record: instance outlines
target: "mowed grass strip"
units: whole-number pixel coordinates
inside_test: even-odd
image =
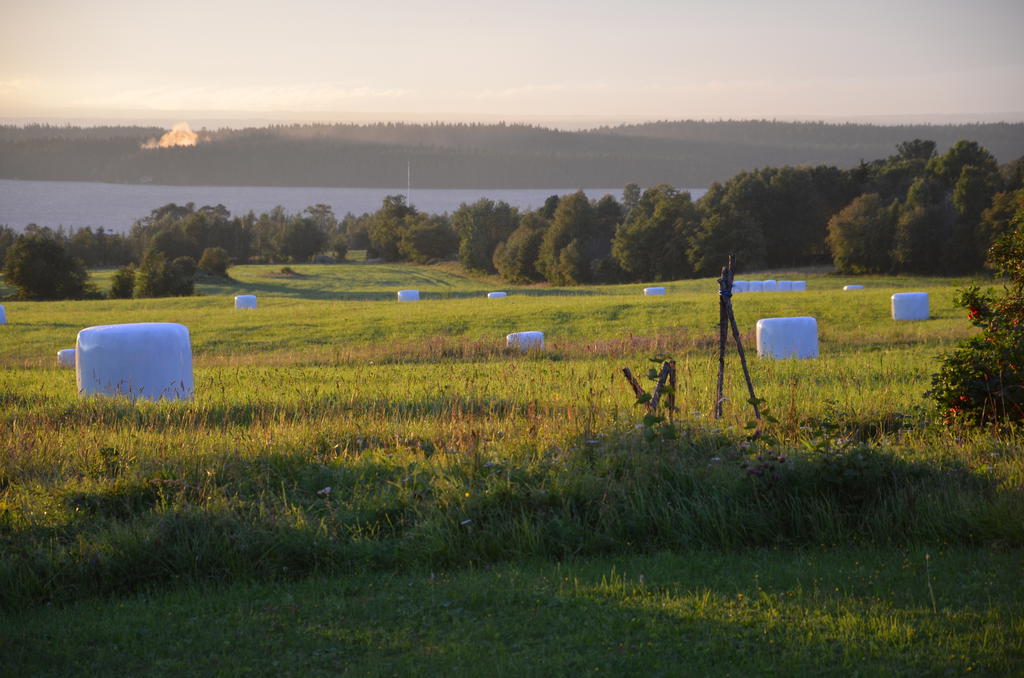
[[[509,288],[510,296],[499,300],[485,299],[493,283],[428,267],[359,265],[295,266],[296,272],[311,271],[306,277],[271,278],[275,267],[246,266],[229,269],[240,281],[229,285],[198,286],[201,297],[154,299],[32,303],[6,302],[8,320],[0,344],[0,367],[52,367],[57,350],[74,346],[78,331],[87,326],[132,322],[179,322],[190,328],[197,366],[235,360],[252,364],[281,365],[376,360],[434,360],[447,357],[473,360],[500,354],[506,333],[525,330],[541,330],[555,355],[622,354],[648,349],[706,353],[716,337],[717,284],[709,279],[668,283],[665,297],[643,297],[640,284],[559,289],[543,287]],[[809,292],[737,294],[735,310],[749,349],[753,349],[753,330],[758,318],[803,315],[818,317],[824,357],[844,351],[910,345],[946,346],[968,334],[970,325],[951,301],[959,279],[878,278],[861,292],[842,292],[844,279],[820,274],[808,277]],[[930,292],[933,320],[923,323],[895,323],[889,317],[889,294],[908,288]],[[259,308],[254,311],[235,311],[233,295],[257,293]],[[420,288],[425,298],[420,302],[398,303],[394,293],[404,288]]]
[[[1024,672],[1024,598],[1019,582],[1021,551],[940,549],[835,550],[662,553],[548,563],[528,561],[486,569],[398,574],[358,571],[327,579],[314,577],[298,583],[238,583],[224,587],[185,587],[175,592],[82,603],[0,617],[0,648],[6,674],[24,676],[132,675],[161,676],[507,676],[604,675],[626,676],[867,675],[908,676],[953,675],[1010,676]]]

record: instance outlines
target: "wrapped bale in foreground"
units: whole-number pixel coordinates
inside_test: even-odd
[[[79,332],[76,349],[76,371],[79,395],[127,396],[132,399],[168,400],[191,399],[194,394],[193,370],[189,330],[182,324],[155,322],[98,326],[86,328]]]
[[[756,343],[759,356],[780,359],[796,358],[801,359],[818,358],[818,350],[817,323],[814,317],[787,317],[785,318],[770,318],[758,320],[756,326]]]

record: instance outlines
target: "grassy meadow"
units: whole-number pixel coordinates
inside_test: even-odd
[[[1007,675],[1024,671],[1024,458],[1019,434],[941,430],[925,396],[938,356],[972,331],[952,296],[967,280],[897,277],[850,278],[801,270],[745,274],[743,278],[807,279],[808,292],[738,294],[734,303],[757,392],[772,419],[755,438],[738,359],[728,358],[724,419],[711,418],[717,362],[717,285],[710,279],[666,283],[665,297],[642,297],[640,285],[572,288],[510,287],[496,280],[463,276],[451,268],[356,263],[330,266],[233,267],[232,282],[199,285],[192,298],[4,304],[9,321],[0,330],[0,674],[77,675],[118,670],[145,675],[680,675],[853,675]],[[145,321],[181,322],[190,328],[197,397],[187,403],[77,397],[74,371],[58,369],[55,357],[85,326]],[[752,328],[759,317],[816,316],[821,358],[807,361],[758,360]],[[679,377],[674,425],[647,426],[620,369],[645,374],[655,353],[674,356]],[[896,291],[929,291],[931,320],[894,323],[888,297]],[[507,332],[543,330],[548,350],[521,355],[503,347]],[[258,310],[234,311],[235,294],[257,294]],[[396,303],[397,289],[420,289],[421,303]],[[185,659],[188,646],[219,660],[197,664]],[[504,300],[483,298],[497,288],[510,292]],[[865,291],[842,292],[848,282],[865,283]]]

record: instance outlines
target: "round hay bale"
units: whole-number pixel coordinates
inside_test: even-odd
[[[779,359],[797,358],[799,359],[818,358],[818,340],[817,323],[815,317],[786,317],[784,318],[770,318],[758,320],[756,326],[756,340],[758,356]]]
[[[493,292],[489,292],[487,295],[487,299],[505,298],[507,295],[507,293],[503,291],[497,291]]]
[[[748,281],[748,292],[763,292],[764,290],[763,281]]]
[[[79,395],[127,396],[132,399],[168,400],[191,399],[194,394],[193,372],[189,330],[183,325],[175,323],[136,323],[90,327],[79,331],[76,348],[76,371]]]
[[[257,299],[255,295],[239,295],[234,297],[234,309],[253,309],[257,308]]]
[[[930,318],[929,297],[928,293],[918,292],[896,293],[891,296],[891,311],[893,320],[926,320]]]
[[[57,352],[57,363],[59,367],[66,368],[75,368],[76,364],[76,349],[62,349]]]
[[[734,293],[749,292],[749,282],[745,280],[733,280],[733,286],[732,290]]]
[[[807,291],[807,285],[806,281],[791,281],[791,291],[797,292],[798,291]]]
[[[778,281],[776,291],[783,292],[788,292],[793,291],[793,281]]]
[[[7,320],[4,306],[0,304],[0,325],[6,324]]]
[[[539,350],[544,350],[544,333],[539,331],[526,331],[511,333],[506,336],[506,344],[508,348],[516,348],[524,352],[532,349]]]
[[[418,290],[401,290],[397,292],[397,297],[398,301],[402,302],[413,301],[420,301],[420,294]]]
[[[652,287],[648,287],[644,288],[643,292],[645,296],[661,295],[665,295],[666,293],[665,287],[661,286],[656,286]]]
[[[778,291],[778,286],[776,280],[763,280],[762,283],[762,291],[767,292],[774,292]]]
[[[860,290],[864,289],[864,285],[855,284],[844,285],[843,291]]]

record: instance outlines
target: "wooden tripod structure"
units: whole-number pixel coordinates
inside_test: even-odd
[[[726,267],[722,268],[721,276],[718,280],[720,301],[719,342],[719,364],[715,405],[714,411],[716,419],[720,419],[722,415],[724,397],[723,393],[725,366],[725,359],[728,330],[731,326],[732,335],[735,341],[749,395],[749,401],[753,408],[755,419],[760,420],[760,412],[748,368],[739,330],[735,318],[732,305],[732,295],[735,260],[735,256],[730,253]]]

